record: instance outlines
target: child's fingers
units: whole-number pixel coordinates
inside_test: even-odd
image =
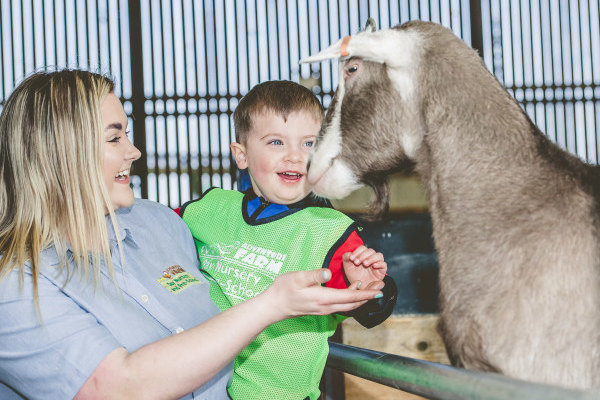
[[[374,254],[376,253],[373,249],[364,247],[365,246],[361,246],[355,250],[352,254],[350,259],[354,262],[355,265],[359,265],[362,264]]]
[[[366,267],[371,267],[375,264],[379,262],[383,262],[384,258],[382,253],[376,252],[373,249],[371,253],[365,255],[366,257],[362,260],[361,264]]]
[[[344,256],[347,254],[349,260],[354,261],[366,247],[361,245],[355,249],[350,253],[345,253]]]

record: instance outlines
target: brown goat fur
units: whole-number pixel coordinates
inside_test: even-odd
[[[600,387],[600,250],[599,225],[600,170],[563,151],[545,137],[487,69],[478,54],[447,29],[432,23],[410,22],[391,30],[357,34],[348,44],[349,56],[341,61],[340,85],[330,106],[312,154],[309,177],[318,195],[342,197],[363,184],[376,188],[375,210],[385,210],[387,203],[387,176],[413,162],[427,190],[439,263],[441,331],[452,364],[472,369],[498,372],[521,379],[580,388]]]

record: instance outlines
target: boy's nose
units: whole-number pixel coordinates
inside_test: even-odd
[[[302,162],[306,159],[305,158],[304,154],[300,151],[295,150],[291,150],[287,152],[287,160],[295,162]]]

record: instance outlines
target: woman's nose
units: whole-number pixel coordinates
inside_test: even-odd
[[[138,148],[134,146],[132,142],[128,140],[129,142],[129,146],[127,154],[127,158],[133,160],[133,161],[137,160],[141,157],[141,153],[139,149]]]

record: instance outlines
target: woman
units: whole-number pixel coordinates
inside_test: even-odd
[[[208,284],[199,271],[194,243],[184,223],[167,207],[134,197],[128,181],[131,164],[141,155],[126,136],[127,119],[109,78],[85,71],[66,70],[52,73],[35,73],[18,86],[7,100],[0,119],[0,278],[0,398],[156,398],[227,398],[225,388],[230,372],[229,362],[265,327],[284,318],[306,314],[325,314],[353,309],[379,294],[379,290],[328,289],[318,285],[329,279],[328,271],[320,270],[284,275],[262,294],[220,314],[208,295]]]

